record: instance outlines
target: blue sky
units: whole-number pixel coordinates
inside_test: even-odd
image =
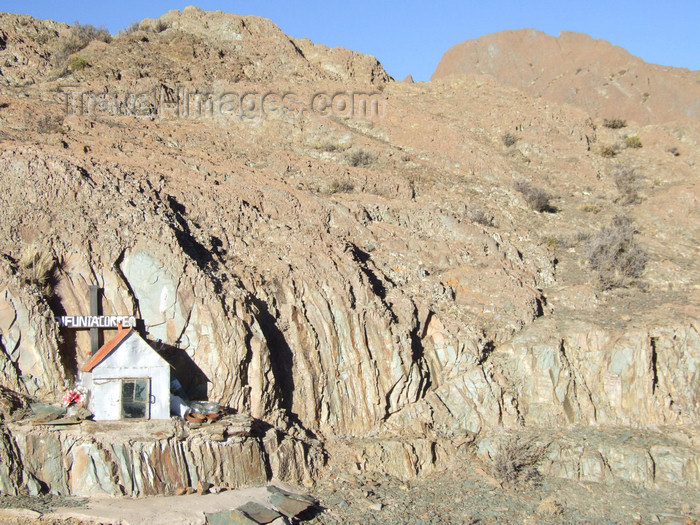
[[[562,30],[578,31],[610,41],[649,62],[698,70],[700,66],[700,0],[577,1],[516,1],[442,2],[438,0],[432,3],[409,0],[402,2],[364,1],[326,2],[238,1],[200,0],[196,5],[203,9],[264,16],[272,20],[286,33],[294,37],[307,37],[315,42],[333,46],[341,46],[376,56],[393,77],[400,80],[411,72],[415,80],[428,80],[444,52],[454,44],[500,30],[531,27],[556,36]],[[48,18],[69,23],[76,21],[106,26],[113,34],[137,20],[156,17],[171,9],[181,9],[193,2],[155,0],[147,1],[122,0],[117,2],[39,1],[0,0],[0,11],[30,14],[38,18]]]

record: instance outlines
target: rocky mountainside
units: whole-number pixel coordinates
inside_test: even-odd
[[[438,79],[457,74],[485,74],[493,76],[501,83],[520,89],[531,96],[562,104],[568,104],[581,108],[593,117],[608,118],[621,114],[641,124],[660,123],[686,119],[700,119],[700,71],[649,64],[604,40],[594,39],[584,34],[564,31],[556,37],[531,29],[495,33],[455,45],[444,54],[432,77]]]
[[[394,82],[374,58],[289,38],[268,20],[189,9],[170,12],[111,39],[91,33],[84,43],[74,27],[15,15],[0,16],[0,384],[46,401],[58,401],[89,353],[88,333],[59,331],[52,316],[88,313],[88,284],[104,287],[104,314],[132,314],[143,320],[149,336],[174,351],[186,352],[208,378],[209,397],[261,421],[301,444],[294,458],[307,466],[281,469],[292,482],[315,478],[323,456],[329,467],[384,472],[405,479],[443,466],[459,453],[498,455],[493,433],[532,431],[551,438],[548,473],[562,478],[601,482],[611,479],[700,487],[697,423],[700,412],[700,272],[697,264],[700,235],[697,170],[700,154],[700,123],[696,120],[652,124],[620,103],[612,116],[626,121],[624,127],[606,126],[598,113],[528,95],[485,75],[456,76],[425,83]],[[31,430],[8,426],[1,448],[19,464]],[[113,445],[89,433],[81,438],[94,465]],[[357,95],[376,97],[378,112],[363,114]],[[642,433],[634,445],[621,446],[620,430]],[[578,434],[596,430],[595,444],[579,446]],[[54,440],[73,455],[71,434]],[[322,94],[332,105],[314,105]]]

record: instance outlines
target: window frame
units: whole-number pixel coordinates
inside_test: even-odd
[[[138,420],[145,420],[150,419],[151,391],[151,377],[131,377],[129,378],[120,378],[120,415],[121,419]],[[129,382],[133,383],[140,382],[146,382],[146,389],[145,400],[143,403],[145,410],[145,415],[142,417],[129,417],[125,415],[124,406],[124,384]],[[131,403],[142,403],[139,401],[135,401],[132,396]]]

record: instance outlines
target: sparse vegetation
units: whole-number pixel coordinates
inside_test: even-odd
[[[55,268],[55,260],[51,252],[47,248],[40,247],[36,244],[30,244],[22,252],[19,263],[24,279],[27,284],[36,286],[40,289],[45,291]]]
[[[348,193],[354,191],[354,185],[349,181],[343,181],[335,180],[330,183],[328,190],[328,194],[343,193]]]
[[[618,164],[613,171],[613,178],[616,186],[620,194],[621,203],[626,205],[638,203],[641,199],[639,195],[639,191],[642,186],[641,182],[642,178],[634,169]]]
[[[374,164],[377,160],[376,156],[372,153],[364,150],[356,150],[347,155],[347,160],[350,165],[354,167],[367,167]]]
[[[56,31],[45,30],[47,31],[42,31],[37,34],[35,41],[40,45],[44,45],[54,38],[56,38]]]
[[[162,20],[158,20],[153,28],[153,32],[158,33],[162,32],[169,28],[170,27],[168,23]]]
[[[518,137],[514,134],[510,132],[506,132],[506,133],[502,135],[501,139],[503,143],[506,147],[510,147],[516,144]]]
[[[63,62],[71,55],[80,51],[89,45],[93,40],[97,40],[108,43],[111,42],[111,36],[107,29],[103,27],[98,28],[90,24],[81,24],[76,21],[67,36],[61,38],[58,45],[57,56],[59,62]]]
[[[343,149],[337,144],[336,144],[329,142],[324,142],[326,143],[319,144],[317,148],[321,151],[329,152],[333,152],[338,151]]]
[[[56,133],[62,131],[62,127],[63,119],[60,117],[47,112],[37,116],[36,113],[29,109],[26,109],[23,113],[23,123],[26,130],[33,130],[43,134]]]
[[[622,119],[618,118],[613,118],[609,119],[605,118],[604,121],[603,125],[608,128],[613,129],[620,129],[626,127],[627,125],[626,121]]]
[[[545,236],[544,241],[546,245],[550,248],[554,249],[556,248],[565,246],[565,242],[561,239],[554,236],[548,235],[549,236]]]
[[[169,29],[170,25],[166,22],[162,20],[156,20],[154,24],[150,25],[144,24],[139,24],[139,30],[149,31],[153,33],[160,33],[168,29]]]
[[[489,215],[483,208],[478,207],[473,209],[468,212],[468,217],[470,221],[485,226],[494,226],[494,220],[493,216]]]
[[[514,189],[523,195],[528,205],[534,210],[540,212],[555,212],[554,208],[550,204],[551,195],[543,189],[532,185],[524,181],[519,181],[514,184]]]
[[[81,71],[90,66],[89,62],[85,58],[81,56],[73,56],[69,62],[68,67],[69,71]]]
[[[619,216],[614,218],[611,224],[602,228],[598,233],[589,240],[585,253],[591,268],[598,273],[599,284],[604,289],[628,286],[634,283],[636,279],[640,277],[647,261],[647,253],[639,247],[634,238],[636,230],[633,222],[628,217]]]
[[[49,114],[45,114],[37,119],[37,131],[44,134],[49,133],[54,133],[62,131],[62,119]]]
[[[675,156],[679,156],[680,154],[680,153],[677,147],[673,146],[672,147],[668,147],[664,150],[669,153],[670,153]]]
[[[642,148],[642,144],[641,139],[637,136],[630,136],[625,139],[625,146],[628,148]]]
[[[536,481],[540,475],[536,468],[544,457],[546,446],[540,445],[533,440],[524,440],[514,436],[507,436],[499,445],[493,455],[491,467],[493,476],[503,483],[511,484],[530,481]]]
[[[611,158],[615,156],[617,154],[618,150],[615,146],[611,145],[601,145],[600,150],[600,154],[605,158]]]
[[[575,234],[574,239],[574,244],[578,245],[579,244],[583,242],[587,242],[590,238],[590,234],[586,232],[582,231],[579,231]]]
[[[123,30],[120,31],[119,34],[127,35],[132,34],[140,30],[140,22],[138,21],[134,21],[127,27]]]
[[[600,212],[602,209],[600,205],[590,203],[586,203],[578,206],[578,210],[588,213],[592,213],[596,214]]]
[[[331,152],[344,151],[348,149],[349,145],[338,141],[338,142],[330,140],[325,140],[314,145],[316,150],[327,152]]]

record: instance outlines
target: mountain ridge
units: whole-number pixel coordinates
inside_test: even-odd
[[[446,51],[430,79],[438,79],[457,74],[488,74],[505,84],[522,90],[531,96],[580,107],[593,116],[612,118],[621,114],[642,124],[666,122],[688,118],[700,120],[700,71],[650,64],[632,55],[623,48],[578,32],[563,31],[557,37],[532,29],[497,32],[457,44]]]

